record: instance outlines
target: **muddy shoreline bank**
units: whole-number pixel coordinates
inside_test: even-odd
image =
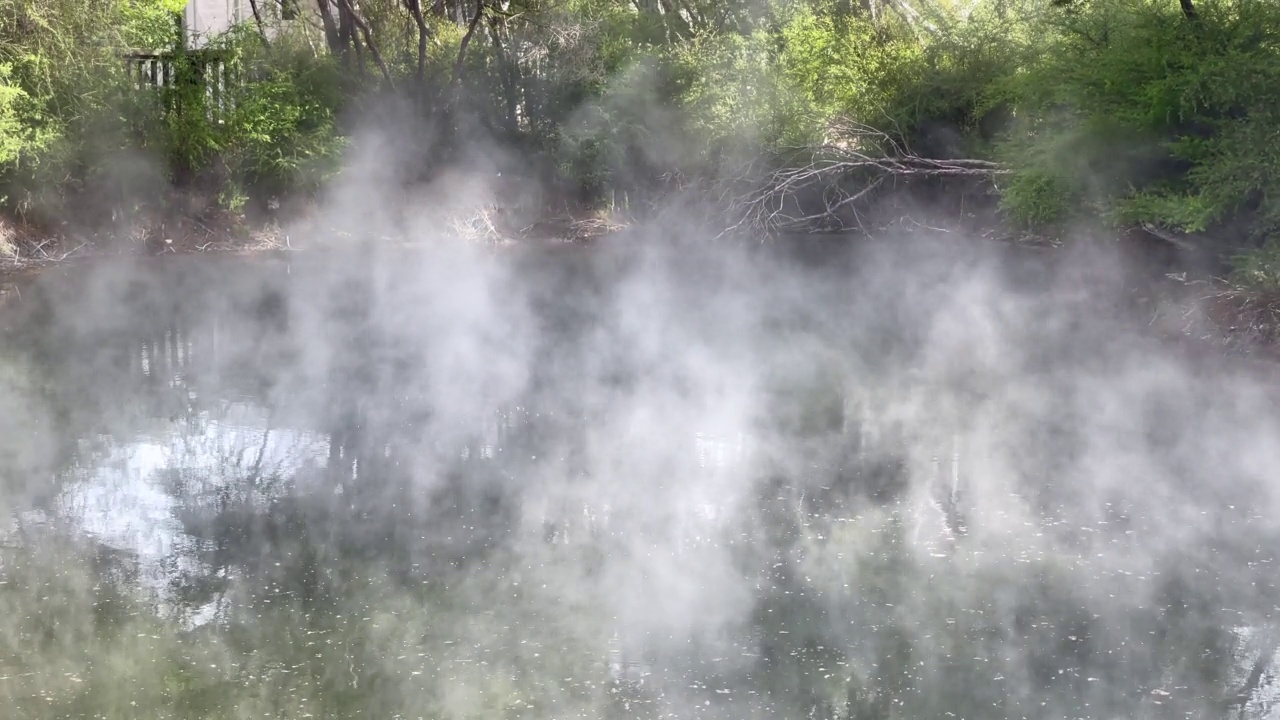
[[[433,242],[379,238],[358,239],[338,229],[294,224],[286,231],[277,226],[227,228],[218,238],[205,233],[133,240],[38,236],[28,229],[7,232],[11,252],[0,257],[0,306],[22,301],[23,291],[49,272],[85,272],[98,265],[111,263],[148,264],[204,257],[248,261],[314,259],[346,253],[419,253],[434,246]],[[1268,375],[1274,372],[1280,388],[1280,298],[1238,288],[1221,278],[1163,267],[1122,251],[1113,253],[1125,265],[1122,313],[1150,317],[1146,323],[1150,336],[1195,356],[1230,356],[1266,366]],[[466,227],[454,234],[488,252],[578,255],[614,238],[625,244],[633,227],[591,215],[555,218],[516,230],[502,230],[480,217],[481,226],[468,236]],[[777,236],[767,244],[802,262],[818,262],[834,248],[876,241],[874,236],[846,235]],[[1049,266],[1071,262],[1073,247],[1020,244],[958,233],[948,240],[960,247],[997,247],[1012,254],[1023,254]]]

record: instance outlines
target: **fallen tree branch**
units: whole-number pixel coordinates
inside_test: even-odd
[[[987,177],[1008,173],[1008,169],[996,162],[979,159],[937,159],[918,156],[886,133],[861,124],[845,122],[833,126],[834,138],[821,145],[800,150],[799,154],[807,157],[804,163],[771,170],[755,182],[746,177],[752,189],[728,199],[740,218],[730,229],[759,231],[842,230],[848,227],[847,215],[852,212],[854,224],[860,224],[855,206],[890,178]],[[805,211],[806,199],[821,197],[821,208]],[[859,181],[855,187],[848,187],[851,179]]]
[[[1139,225],[1145,232],[1168,243],[1185,252],[1196,252],[1196,246],[1187,240],[1179,237],[1174,234],[1148,222],[1143,222]]]

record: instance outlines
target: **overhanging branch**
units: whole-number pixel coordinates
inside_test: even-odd
[[[733,228],[761,231],[810,230],[820,227],[842,229],[846,226],[846,213],[890,178],[991,177],[1010,172],[999,163],[980,159],[937,159],[918,156],[882,131],[857,123],[844,123],[834,128],[836,137],[823,145],[803,149],[804,163],[773,170],[760,179],[741,178],[749,181],[753,188],[731,200],[739,219]],[[821,197],[821,206],[810,212],[801,210],[806,199]]]

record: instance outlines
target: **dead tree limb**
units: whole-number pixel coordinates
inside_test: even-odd
[[[763,178],[753,181],[747,176],[751,189],[729,199],[739,218],[731,230],[782,231],[825,229],[847,229],[846,215],[851,211],[856,216],[855,204],[865,199],[890,178],[989,177],[1010,172],[999,163],[978,159],[935,159],[918,156],[884,132],[859,124],[847,123],[835,128],[835,137],[824,144],[802,150],[803,164],[792,164],[766,172]],[[811,212],[801,210],[809,197],[820,197],[823,206]]]
[[[1143,222],[1139,224],[1143,230],[1152,236],[1160,239],[1172,245],[1179,250],[1186,252],[1195,252],[1197,248],[1193,243],[1169,231],[1163,229],[1149,222]]]

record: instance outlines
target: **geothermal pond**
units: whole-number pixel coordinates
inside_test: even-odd
[[[56,271],[27,286],[0,311],[0,712],[4,718],[779,718],[1279,718],[1277,568],[1280,408],[1275,387],[1226,361],[1191,363],[1105,312],[1106,283],[1001,257],[903,245],[791,257],[767,250],[613,250],[488,254],[466,247],[394,256],[169,260]]]

